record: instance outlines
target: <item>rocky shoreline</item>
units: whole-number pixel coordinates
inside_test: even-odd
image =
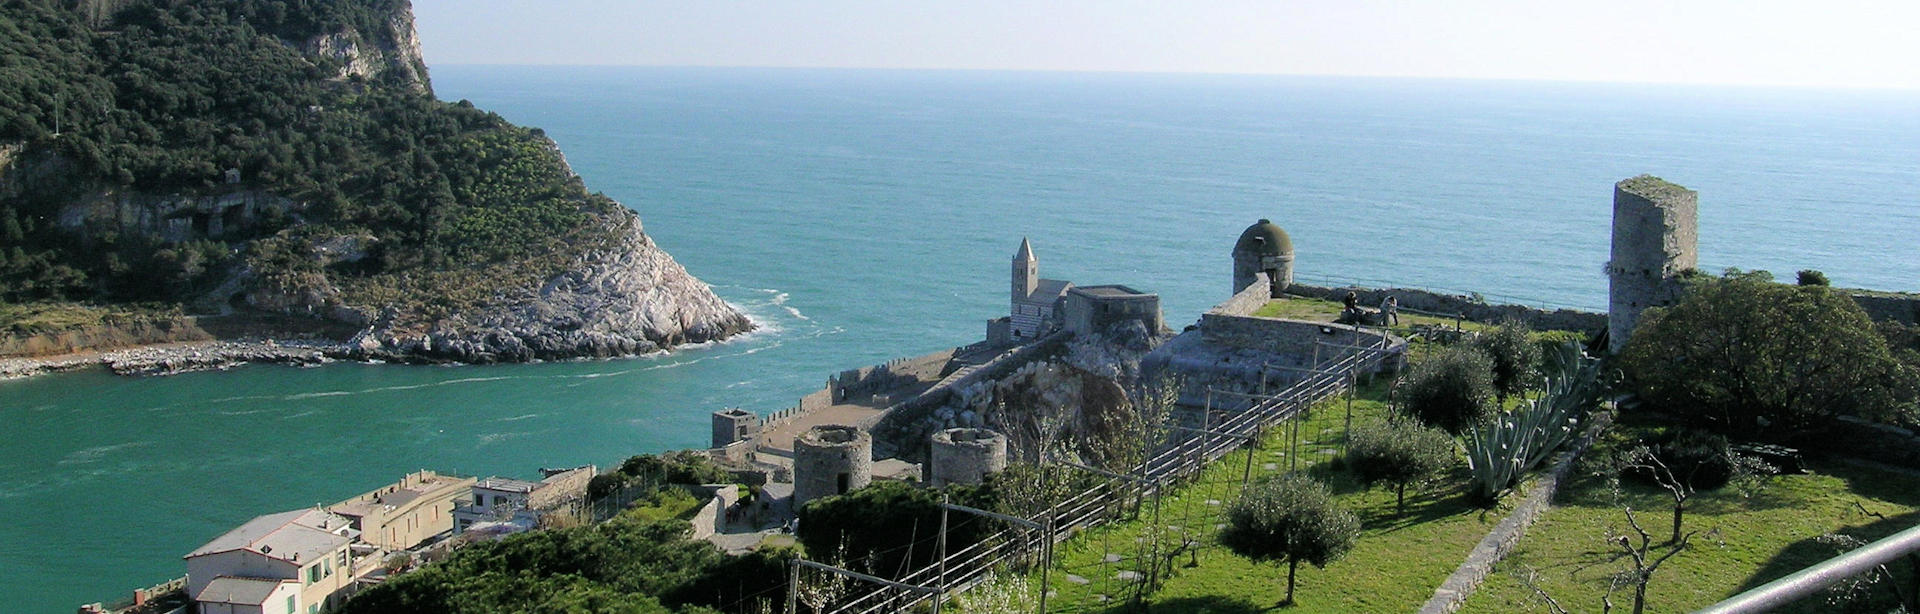
[[[318,365],[352,357],[348,346],[338,342],[319,340],[242,339],[178,343],[44,357],[22,357],[0,358],[0,381],[99,367],[119,375],[132,376],[157,376],[209,370],[221,370],[247,363],[270,363],[303,366]]]

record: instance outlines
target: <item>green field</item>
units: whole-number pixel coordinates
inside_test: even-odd
[[[1300,458],[1303,468],[1330,485],[1338,502],[1361,517],[1364,531],[1352,552],[1323,570],[1302,565],[1298,574],[1295,605],[1288,612],[1411,611],[1423,603],[1501,516],[1471,507],[1452,485],[1465,478],[1450,477],[1446,486],[1409,493],[1406,514],[1395,514],[1393,493],[1385,489],[1365,490],[1334,462],[1344,438],[1346,404],[1343,397],[1319,404],[1304,422]],[[1160,524],[1169,527],[1162,550],[1176,548],[1180,535],[1190,535],[1197,547],[1179,554],[1170,575],[1146,601],[1154,612],[1228,613],[1264,611],[1276,605],[1284,593],[1284,566],[1255,564],[1212,542],[1223,504],[1235,497],[1247,466],[1245,450],[1212,464],[1200,479],[1170,491],[1160,504]],[[1150,549],[1139,540],[1154,525],[1149,504],[1138,519],[1087,532],[1059,546],[1052,584],[1056,594],[1048,605],[1051,612],[1122,612],[1136,609],[1130,602],[1134,583],[1120,579],[1121,572],[1139,572],[1142,551]],[[1253,477],[1288,470],[1286,433],[1276,428],[1253,454]],[[1355,424],[1384,418],[1386,386],[1383,382],[1363,388],[1354,406]]]
[[[1767,478],[1761,491],[1748,498],[1732,487],[1698,494],[1689,503],[1684,528],[1701,531],[1689,548],[1658,569],[1649,585],[1647,611],[1665,612],[1698,609],[1836,555],[1835,547],[1815,541],[1823,533],[1838,532],[1871,541],[1920,523],[1920,477],[1837,462],[1813,462],[1811,474]],[[1653,534],[1655,549],[1670,536],[1671,500],[1663,491],[1627,484],[1619,501],[1601,478],[1585,475],[1571,481],[1514,552],[1467,602],[1464,613],[1548,611],[1518,577],[1532,569],[1536,584],[1572,612],[1600,612],[1611,575],[1632,565],[1604,542],[1609,534],[1632,534],[1619,502],[1633,506],[1640,524]],[[1781,612],[1825,612],[1841,610],[1823,597],[1813,597]],[[1613,596],[1618,611],[1632,607],[1632,590],[1623,588]],[[1889,606],[1864,611],[1888,612]]]

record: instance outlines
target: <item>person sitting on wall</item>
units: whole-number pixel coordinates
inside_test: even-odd
[[[1382,302],[1380,310],[1380,323],[1383,325],[1389,325],[1398,326],[1400,322],[1397,315],[1398,311],[1397,297],[1389,294]]]
[[[1344,306],[1344,310],[1348,312],[1352,312],[1357,310],[1358,297],[1356,291],[1349,291],[1343,299]]]

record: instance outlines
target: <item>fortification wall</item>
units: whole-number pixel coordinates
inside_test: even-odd
[[[1202,315],[1200,328],[1206,342],[1218,345],[1260,350],[1310,361],[1317,351],[1322,361],[1339,356],[1344,350],[1326,349],[1326,345],[1378,347],[1392,344],[1392,339],[1377,330],[1359,328],[1349,325],[1210,313]]]
[[[923,380],[937,379],[957,350],[945,350],[917,357],[895,359],[879,365],[843,371],[830,379],[828,388],[834,392],[829,404],[882,392]]]
[[[1874,320],[1896,321],[1910,326],[1920,324],[1920,294],[1885,292],[1856,289],[1836,288],[1835,290],[1852,298]]]
[[[1263,273],[1256,273],[1253,282],[1235,294],[1226,301],[1211,308],[1205,313],[1212,314],[1242,316],[1249,315],[1261,308],[1271,300],[1269,293],[1269,277]]]
[[[1459,314],[1466,320],[1487,323],[1496,323],[1507,318],[1515,318],[1538,330],[1565,330],[1593,332],[1607,326],[1608,314],[1568,309],[1549,310],[1521,305],[1491,304],[1476,300],[1470,296],[1442,294],[1420,289],[1398,288],[1375,289],[1355,287],[1323,287],[1296,283],[1290,287],[1290,294],[1339,301],[1350,291],[1355,292],[1361,305],[1377,306],[1389,295],[1396,297],[1400,308],[1407,310],[1446,314]]]

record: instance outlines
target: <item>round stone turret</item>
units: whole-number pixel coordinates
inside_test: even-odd
[[[1610,283],[1609,336],[1610,350],[1617,352],[1622,348],[1636,327],[1639,316],[1647,307],[1672,305],[1678,298],[1680,291],[1679,276],[1685,271],[1697,267],[1697,193],[1657,177],[1643,175],[1617,182],[1614,193],[1611,257],[1607,269]]]
[[[952,484],[980,484],[988,474],[1004,470],[1008,464],[1008,440],[1006,436],[992,430],[975,428],[953,428],[934,433],[931,437],[930,472],[929,482],[934,488]]]
[[[794,443],[794,482],[793,505],[797,507],[812,499],[846,493],[867,486],[872,480],[872,437],[854,426],[838,425],[819,425],[811,428],[797,437]]]
[[[1233,293],[1237,294],[1255,283],[1257,274],[1266,273],[1269,281],[1269,297],[1279,298],[1291,283],[1293,275],[1294,249],[1289,236],[1282,228],[1267,219],[1261,219],[1241,233],[1232,252],[1234,262],[1233,281]]]

